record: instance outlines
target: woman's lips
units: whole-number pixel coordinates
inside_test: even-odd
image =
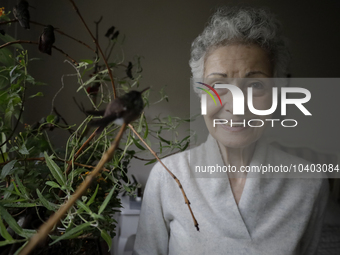
[[[221,121],[221,124],[216,123],[216,126],[220,126],[224,129],[233,132],[238,132],[246,129],[249,128],[248,123],[248,121],[244,119],[245,120],[228,120],[228,123],[224,124],[222,124],[223,122]]]

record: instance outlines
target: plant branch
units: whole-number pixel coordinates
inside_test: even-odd
[[[39,243],[44,240],[49,233],[52,229],[67,212],[70,208],[82,195],[87,189],[94,179],[100,172],[107,161],[111,160],[114,152],[118,146],[121,138],[124,132],[126,126],[125,122],[121,127],[119,132],[115,138],[109,149],[104,153],[100,161],[93,171],[92,171],[80,185],[75,192],[65,204],[61,206],[59,210],[48,219],[39,229],[37,233],[30,239],[28,243],[18,255],[28,255],[35,247]]]
[[[177,183],[179,187],[182,192],[185,202],[185,204],[187,204],[192,217],[194,222],[194,226],[196,227],[197,231],[199,231],[198,223],[193,213],[190,205],[190,201],[189,201],[183,188],[178,178],[166,167],[157,155],[148,145],[137,132],[130,123],[128,126],[143,143],[154,156],[167,171],[174,179]]]
[[[61,118],[66,126],[69,126],[67,122],[59,113],[56,109],[57,108],[53,107],[53,110],[57,115],[58,116]],[[72,136],[72,132],[69,128],[68,130]]]
[[[79,43],[85,46],[94,52],[96,51],[93,49],[88,45],[80,40],[77,39],[65,33],[61,30],[59,28],[55,28],[55,31],[62,35],[63,35],[70,38],[71,39],[78,42]],[[18,20],[16,19],[12,19],[14,20],[0,22],[0,25],[5,25],[3,24],[18,22]],[[30,23],[44,27],[48,26],[41,23],[34,21],[31,20]]]
[[[133,155],[132,157],[142,161],[150,161],[154,159],[155,158],[151,158],[149,159],[143,158]],[[173,152],[166,155],[160,158],[161,159],[163,159],[172,155],[182,152],[182,150],[178,150],[178,151]],[[120,148],[119,148],[118,149],[122,151],[124,150]]]
[[[98,32],[99,28],[97,27],[99,27],[99,23],[101,22],[103,17],[101,16],[99,20],[94,22],[96,25],[96,39],[98,43],[99,34],[98,36],[98,34],[99,30]],[[99,65],[98,66],[98,61],[96,61],[95,66],[95,68],[94,73],[97,74]],[[96,49],[95,51],[97,57],[98,55],[98,47],[96,44]]]
[[[93,40],[93,41],[96,45],[97,48],[98,46],[98,50],[99,50],[108,71],[109,77],[110,77],[113,89],[114,98],[116,98],[117,97],[116,92],[114,81],[112,73],[112,71],[109,66],[104,54],[98,42],[91,32],[82,16],[79,11],[79,10],[73,0],[69,0],[73,6],[73,7],[83,23]]]
[[[25,43],[30,44],[38,44],[38,42],[34,41],[17,40],[16,41],[8,42],[2,45],[0,45],[0,49],[8,46],[14,44],[21,44]],[[63,51],[55,46],[52,46],[54,49],[58,51],[64,55],[72,61],[74,65],[78,66],[78,63],[76,61]]]

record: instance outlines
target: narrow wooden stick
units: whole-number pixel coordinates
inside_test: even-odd
[[[193,219],[194,225],[196,228],[198,232],[199,230],[198,223],[193,213],[190,205],[190,201],[189,201],[183,188],[178,178],[166,167],[157,155],[148,145],[142,138],[135,130],[131,124],[128,124],[129,127],[143,143],[154,156],[167,171],[174,179],[177,183],[183,195],[185,201],[185,205],[186,203],[188,207],[190,212]]]
[[[88,187],[95,178],[100,172],[106,162],[112,159],[114,151],[115,151],[119,144],[119,142],[124,132],[126,125],[125,122],[121,127],[115,139],[109,148],[104,154],[96,167],[86,178],[80,185],[75,192],[65,204],[61,206],[59,210],[49,218],[49,220],[44,223],[39,229],[37,233],[31,238],[26,246],[20,251],[19,255],[28,255],[35,247],[38,243],[44,240],[52,229],[67,212],[70,208],[82,195],[86,191]]]

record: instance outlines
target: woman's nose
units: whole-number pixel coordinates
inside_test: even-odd
[[[232,94],[228,89],[221,98],[222,104],[224,106],[224,110],[231,113],[232,115],[233,111],[233,98]]]

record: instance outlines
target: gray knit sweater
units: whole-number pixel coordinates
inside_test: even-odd
[[[224,164],[216,141],[210,134],[206,142],[195,148],[164,159],[164,163],[180,180],[190,202],[193,211],[199,224],[200,232],[195,229],[190,213],[176,182],[159,163],[155,165],[150,174],[145,190],[137,235],[133,254],[140,255],[165,254],[177,255],[186,254],[198,254],[263,255],[269,254],[278,255],[311,255],[316,253],[321,231],[323,218],[328,195],[328,184],[327,179],[315,178],[253,178],[249,174],[238,206],[233,196],[229,180],[224,172],[221,178],[193,178],[190,173],[193,169],[193,162],[198,165],[209,165]],[[250,165],[270,164],[275,165],[308,163],[303,160],[285,153],[270,146],[262,139],[257,144]]]

